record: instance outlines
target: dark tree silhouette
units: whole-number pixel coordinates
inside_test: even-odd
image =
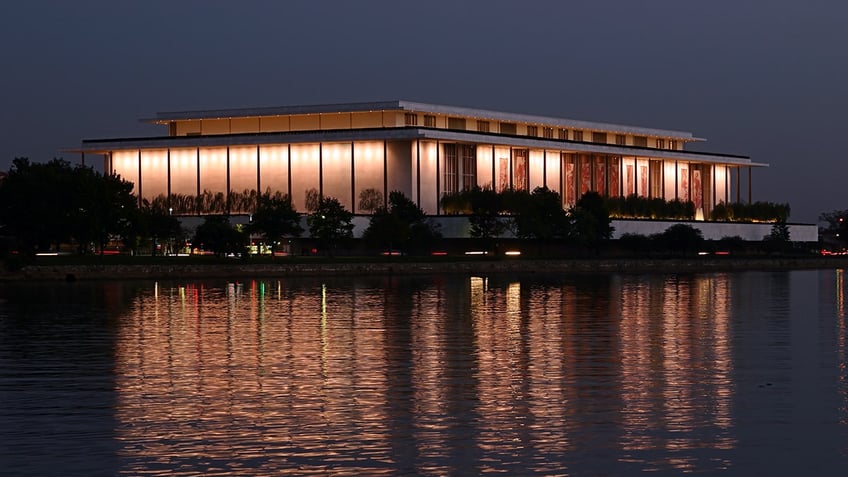
[[[203,249],[212,251],[216,256],[222,256],[228,254],[240,254],[246,257],[246,234],[231,224],[228,216],[208,216],[201,225],[197,227],[193,241],[193,245]]]
[[[150,246],[151,256],[156,254],[157,245],[165,242],[169,243],[184,238],[184,233],[179,220],[171,214],[163,202],[155,200],[151,203],[144,200],[131,226],[130,231],[123,242],[135,252],[146,246]]]
[[[699,247],[701,247],[704,241],[701,231],[687,224],[676,224],[669,227],[655,238],[659,240],[667,250],[682,255],[691,254],[698,251]]]
[[[252,219],[249,229],[252,233],[262,233],[270,243],[273,249],[284,237],[291,236],[298,237],[304,232],[300,224],[300,214],[294,209],[289,195],[279,193],[272,195],[267,192],[258,198],[258,205]]]
[[[561,196],[556,192],[544,187],[537,187],[531,194],[524,191],[517,191],[508,199],[508,206],[513,215],[513,222],[516,236],[520,238],[530,238],[546,240],[556,238],[562,238],[567,236],[569,227],[567,214],[562,207]]]
[[[358,202],[359,211],[365,211],[373,214],[376,211],[382,206],[384,201],[382,192],[374,188],[367,188],[362,190],[359,195],[359,204]]]
[[[307,216],[307,222],[311,236],[319,240],[328,251],[331,256],[334,255],[335,248],[339,241],[352,238],[353,234],[353,226],[352,222],[353,214],[345,209],[343,205],[336,199],[332,197],[322,197],[317,202],[315,211]]]
[[[363,240],[374,246],[390,248],[398,248],[408,253],[418,253],[428,250],[441,235],[438,230],[437,226],[428,220],[423,210],[401,192],[395,190],[389,194],[389,207],[379,207],[371,218],[369,226],[363,234]]]
[[[498,193],[490,188],[474,188],[469,193],[471,212],[469,217],[470,229],[470,236],[474,238],[489,239],[499,237],[506,229],[506,224],[501,214],[504,208],[503,201]]]
[[[133,185],[114,175],[105,176],[86,166],[72,167],[66,160],[54,159],[46,163],[31,163],[25,158],[16,158],[6,178],[0,186],[0,222],[3,226],[5,235],[12,238],[14,247],[20,252],[28,254],[58,246],[63,243],[75,242],[80,253],[88,251],[91,245],[103,247],[110,238],[128,234],[130,223],[136,216],[137,204],[132,192]]]
[[[609,211],[603,197],[596,192],[592,191],[584,194],[577,202],[574,209],[571,211],[573,228],[573,232],[572,237],[579,243],[592,247],[597,247],[602,241],[607,240],[612,237],[613,229],[611,223]]]

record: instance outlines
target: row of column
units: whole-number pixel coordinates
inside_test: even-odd
[[[594,155],[494,145],[474,145],[474,163],[469,166],[471,157],[460,154],[445,156],[445,144],[438,141],[355,141],[355,142],[216,147],[116,150],[107,156],[106,169],[133,183],[140,200],[222,194],[227,195],[272,192],[290,193],[296,209],[304,211],[311,194],[336,197],[347,209],[356,213],[371,212],[360,207],[359,200],[363,191],[373,190],[381,193],[384,204],[389,191],[399,190],[415,201],[428,214],[439,214],[439,197],[471,181],[461,166],[473,168],[473,182],[482,187],[528,189],[545,186],[562,194],[564,207],[571,205],[584,193],[591,190],[611,196],[636,194],[640,196],[690,200],[707,209],[722,201],[730,202],[732,174],[735,169],[737,201],[741,194],[741,175],[738,168],[727,165],[651,159],[629,156]],[[465,175],[459,182],[447,173]],[[750,202],[751,176],[749,167],[748,188]],[[451,159],[461,164],[446,164]]]

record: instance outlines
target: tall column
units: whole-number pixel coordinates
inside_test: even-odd
[[[356,213],[357,205],[356,199],[355,182],[355,145],[354,141],[351,141],[351,179],[351,208],[353,213]]]
[[[492,173],[492,181],[491,186],[493,191],[497,191],[497,178],[496,171],[495,146],[496,145],[492,144],[491,149],[492,149],[491,153],[492,161],[491,165]]]
[[[323,185],[323,143],[319,141],[319,153],[318,157],[319,165],[318,163],[319,173],[319,186],[318,190],[319,194],[319,198],[324,198]],[[320,113],[319,115],[319,126],[320,124]]]
[[[142,203],[143,192],[142,167],[142,159],[141,148],[138,151],[138,165],[137,163],[138,171],[138,195],[139,207]]]
[[[564,173],[565,165],[563,157],[563,151],[559,150],[559,185],[561,192],[561,201],[562,205],[566,204],[568,199],[566,195],[568,189],[566,184],[564,182]]]
[[[693,174],[693,166],[690,161],[687,168],[687,181],[688,185],[687,192],[687,196],[686,201],[692,201],[693,185],[693,180],[692,182]]]
[[[634,185],[633,183],[634,188],[633,189],[636,196],[639,196],[639,189],[638,187],[639,183],[638,156],[634,156],[634,170],[633,177]]]
[[[730,174],[730,169],[728,165],[725,165],[725,196],[724,200],[727,204],[732,202],[731,193],[731,188],[732,184]]]
[[[510,189],[514,189],[514,164],[513,149],[514,148],[510,147],[509,152],[509,181]]]
[[[752,202],[752,174],[753,168],[750,166],[748,166],[748,203],[751,204]]]
[[[171,162],[170,147],[166,151],[166,175],[167,173],[166,182],[166,202],[169,212],[172,210],[171,199]]]
[[[261,182],[261,153],[260,146],[257,144],[256,151],[257,165],[256,170],[257,198],[262,195]],[[258,202],[257,205],[258,207]]]
[[[596,173],[596,160],[598,160],[598,156],[594,154],[589,154],[589,163],[590,173],[589,177],[590,183],[589,191],[599,192],[595,189],[597,188]]]
[[[436,215],[440,215],[440,193],[441,189],[440,170],[440,143],[437,139],[436,144]]]
[[[420,139],[416,139],[416,201],[417,205],[421,208],[421,191],[420,193],[421,185],[421,177],[420,154]]]
[[[716,186],[717,188],[716,181],[716,164],[712,164],[711,179],[712,195],[712,199],[711,210],[715,209],[717,197]]]
[[[741,194],[741,171],[742,173],[741,167],[737,167],[736,170],[736,202],[740,202],[742,201]]]
[[[200,159],[199,146],[196,149],[196,197],[199,197],[201,192],[200,165]],[[195,210],[197,213],[197,206],[195,206]]]
[[[676,159],[675,161],[675,192],[674,196],[675,195],[674,199],[679,199],[679,163]]]
[[[388,207],[388,197],[389,193],[388,188],[388,169],[387,146],[387,142],[385,139],[383,142],[383,178],[384,200],[384,207]]]
[[[291,142],[287,146],[287,193],[290,200],[293,200],[292,189],[292,185],[291,150]]]

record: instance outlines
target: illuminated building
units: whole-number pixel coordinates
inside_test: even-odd
[[[168,135],[144,138],[83,140],[82,154],[103,154],[106,170],[134,183],[139,200],[165,200],[173,214],[185,216],[213,213],[248,214],[256,193],[289,194],[296,209],[304,213],[315,197],[333,197],[353,213],[366,215],[374,211],[361,200],[369,194],[385,201],[391,191],[401,191],[431,216],[443,216],[439,201],[444,195],[478,186],[503,190],[509,188],[531,190],[542,185],[561,194],[564,207],[569,207],[585,192],[596,191],[605,196],[637,196],[694,202],[697,218],[709,217],[710,211],[720,202],[751,201],[751,168],[763,166],[744,156],[688,151],[685,144],[701,140],[687,132],[564,119],[404,101],[377,102],[159,113],[147,122],[167,127]]]

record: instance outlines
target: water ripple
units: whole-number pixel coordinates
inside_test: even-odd
[[[53,305],[11,299],[0,312],[0,460],[11,473],[50,475],[58,462],[66,475],[475,475],[482,474],[557,475],[766,471],[779,474],[799,467],[784,456],[800,449],[828,469],[846,463],[848,406],[842,272],[804,272],[667,275],[614,275],[506,277],[412,277],[133,284],[131,289],[77,285]]]

